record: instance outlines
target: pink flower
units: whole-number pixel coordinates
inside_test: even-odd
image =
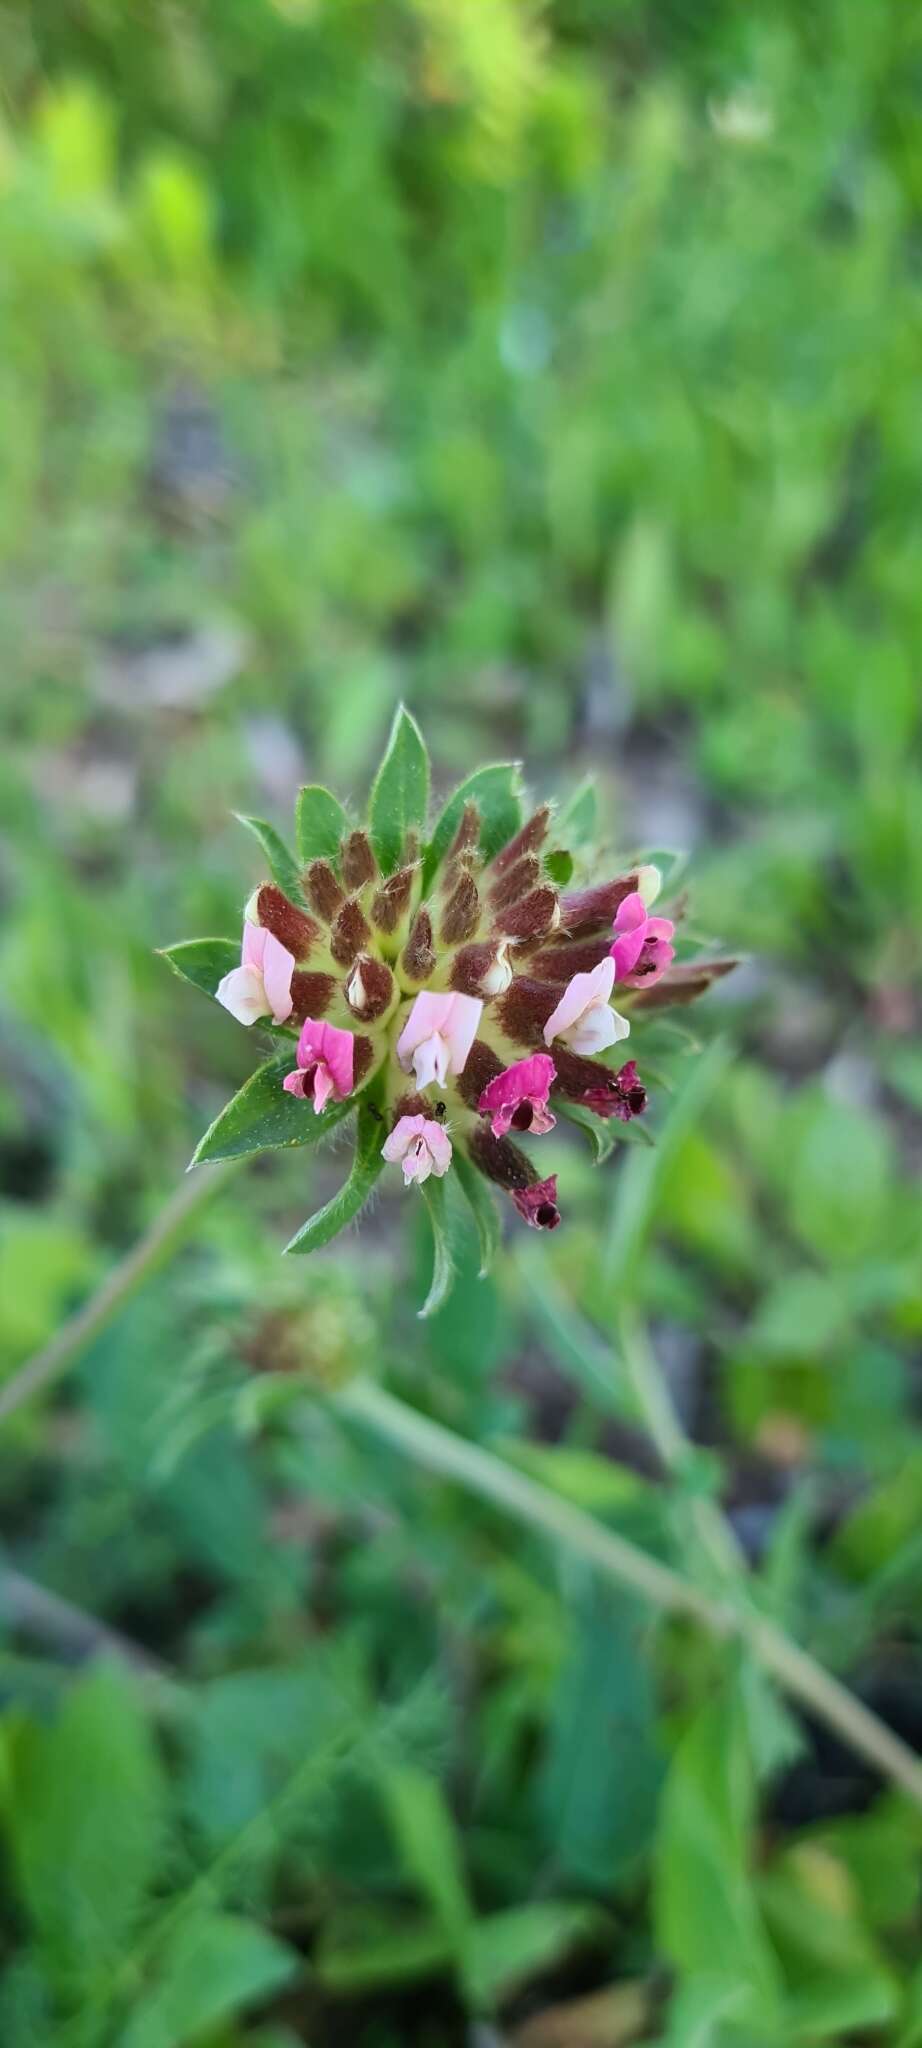
[[[634,987],[649,986],[659,978],[674,957],[674,948],[671,943],[675,931],[674,923],[667,918],[649,916],[643,897],[638,891],[625,898],[617,909],[612,928],[617,935],[610,952],[615,967],[615,979]]]
[[[294,957],[269,930],[244,920],[240,965],[223,977],[216,990],[216,998],[240,1023],[249,1026],[269,1014],[277,1025],[285,1022],[292,1011],[291,979],[295,964]]]
[[[523,1189],[515,1189],[511,1191],[512,1200],[519,1213],[530,1227],[551,1230],[556,1228],[561,1220],[557,1202],[557,1175],[552,1175]]]
[[[285,1076],[282,1086],[286,1091],[299,1097],[313,1100],[315,1114],[321,1114],[330,1099],[343,1100],[352,1092],[354,1081],[354,1035],[348,1030],[339,1028],[324,1021],[307,1018],[302,1026],[297,1047],[297,1068]]]
[[[439,1178],[447,1172],[452,1158],[452,1145],[446,1131],[437,1121],[419,1114],[414,1116],[401,1116],[381,1149],[387,1163],[402,1163],[405,1185],[424,1182],[433,1172]]]
[[[582,1104],[605,1120],[611,1117],[626,1122],[643,1113],[647,1105],[646,1089],[639,1078],[636,1064],[633,1060],[626,1063],[617,1073],[607,1075],[605,1083],[597,1088],[590,1088],[579,1098]]]
[[[605,957],[592,971],[573,975],[556,1007],[548,1018],[543,1033],[546,1044],[550,1045],[555,1037],[559,1037],[578,1054],[593,1055],[628,1035],[630,1028],[629,1021],[608,1006],[615,977],[614,960]]]
[[[423,1089],[434,1080],[443,1085],[449,1074],[459,1075],[463,1070],[477,1031],[483,1007],[482,999],[456,992],[423,992],[417,996],[397,1042],[397,1057],[404,1071],[414,1070],[418,1086]]]
[[[480,1113],[490,1115],[493,1135],[502,1138],[511,1128],[536,1135],[545,1133],[554,1127],[556,1120],[547,1107],[548,1092],[556,1076],[556,1067],[548,1054],[536,1053],[504,1069],[490,1082],[480,1095],[477,1107]]]

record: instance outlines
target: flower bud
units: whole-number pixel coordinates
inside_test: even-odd
[[[330,936],[330,950],[334,959],[342,967],[350,967],[361,950],[368,945],[371,936],[368,924],[357,900],[351,897],[342,905],[333,923]]]
[[[502,1030],[512,1043],[528,1048],[544,1049],[543,1029],[559,1002],[559,988],[523,975],[516,975],[505,993],[497,999],[496,1016]]]
[[[610,930],[615,913],[623,900],[637,889],[637,872],[633,871],[610,882],[561,898],[561,928],[571,937],[589,935],[603,930]]]
[[[564,984],[569,982],[574,974],[590,972],[611,953],[612,933],[608,932],[597,938],[570,942],[563,936],[529,960],[530,971],[537,978]]]
[[[377,878],[378,870],[370,840],[366,832],[356,829],[343,840],[341,850],[341,873],[347,889],[354,893]]]
[[[545,804],[539,808],[514,837],[497,855],[492,865],[494,875],[498,876],[511,870],[523,856],[538,852],[548,833],[551,812],[549,804]]]
[[[441,920],[439,934],[441,941],[447,945],[455,945],[471,939],[477,930],[480,917],[480,900],[476,884],[469,873],[462,871],[446,904]]]
[[[378,1019],[386,1012],[395,996],[396,988],[393,974],[385,963],[367,954],[360,954],[346,987],[346,1000],[354,1013],[371,1021]]]
[[[497,920],[505,938],[521,943],[535,942],[555,930],[560,922],[560,907],[556,889],[549,883],[534,890],[521,901],[502,912]]]
[[[490,890],[490,903],[497,911],[518,901],[525,896],[539,883],[541,874],[541,863],[536,855],[527,855],[495,881]]]
[[[422,906],[417,912],[401,957],[401,965],[404,976],[410,982],[422,983],[430,977],[436,965],[431,919],[428,910]]]
[[[304,878],[304,885],[308,900],[312,907],[325,923],[331,924],[344,900],[344,893],[330,863],[322,859],[316,859],[310,863]]]
[[[450,983],[452,989],[488,1000],[504,991],[511,983],[513,970],[508,962],[506,940],[493,940],[465,945],[458,950],[452,965]]]
[[[292,974],[291,985],[292,1009],[290,1021],[294,1024],[302,1024],[307,1017],[323,1018],[330,1007],[337,988],[336,979],[331,975],[318,972],[296,971]]]
[[[320,936],[319,926],[305,912],[294,905],[275,884],[268,883],[261,886],[256,894],[257,923],[272,933],[296,960],[307,961],[314,945]]]
[[[384,935],[390,935],[395,932],[410,903],[418,869],[413,864],[399,869],[385,881],[375,894],[370,911],[372,924]]]

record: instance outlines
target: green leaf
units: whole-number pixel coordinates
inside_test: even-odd
[[[551,1700],[543,1757],[536,1773],[537,1804],[544,1826],[546,1849],[565,1885],[602,1890],[637,1865],[651,1845],[664,1762],[656,1738],[656,1711],[647,1653],[640,1639],[643,1620],[627,1599],[591,1581],[574,1584],[568,1606],[567,1654]]]
[[[563,845],[581,848],[592,844],[598,836],[598,793],[594,777],[588,776],[575,790],[554,822],[554,838]]]
[[[455,1954],[462,1955],[474,1919],[463,1872],[455,1824],[437,1780],[410,1766],[401,1766],[383,1773],[382,1794],[404,1869],[431,1907]]]
[[[429,1292],[419,1314],[421,1319],[435,1314],[443,1305],[451,1292],[456,1270],[456,1258],[452,1239],[444,1181],[430,1177],[419,1189],[428,1210],[433,1232],[434,1248],[433,1272]]]
[[[118,2042],[118,2048],[180,2048],[259,2001],[263,2001],[292,1979],[299,1967],[298,1954],[257,1925],[231,1914],[203,1913],[182,1919],[161,1955],[155,1987],[142,1997]]]
[[[592,1146],[595,1164],[601,1164],[610,1156],[625,1126],[618,1125],[616,1119],[601,1119],[582,1105],[555,1097],[554,1113],[582,1131]]]
[[[339,857],[341,842],[349,830],[349,821],[343,807],[335,796],[322,785],[307,785],[300,789],[296,803],[296,831],[298,850],[302,863],[306,864],[315,859],[321,858],[336,863]]]
[[[273,1058],[256,1071],[220,1113],[199,1142],[190,1165],[250,1154],[267,1149],[301,1146],[315,1147],[355,1109],[354,1099],[332,1104],[318,1117],[309,1102],[285,1092],[281,1082],[292,1066],[291,1051]]]
[[[120,1669],[104,1666],[71,1687],[56,1721],[48,1728],[29,1726],[11,1756],[13,1779],[6,1823],[22,1897],[52,1978],[70,1991],[111,1967],[123,1953],[155,1876],[162,1843],[164,1792],[160,1767],[134,1685]]]
[[[501,1228],[496,1203],[490,1186],[458,1145],[454,1149],[453,1163],[462,1191],[470,1207],[477,1232],[480,1249],[480,1277],[486,1276],[501,1242]]]
[[[655,1912],[659,1941],[668,1960],[688,1977],[734,1978],[745,1988],[744,2017],[759,2025],[774,2023],[779,2003],[779,1972],[754,1897],[749,1868],[750,1847],[755,1819],[755,1786],[741,1706],[735,1694],[718,1698],[700,1711],[675,1751],[662,1795],[657,1855]]]
[[[320,1984],[331,1992],[358,1995],[420,1980],[450,1968],[455,1958],[452,1946],[441,1928],[430,1919],[422,1920],[380,1911],[354,1910],[328,1916],[311,1961]]]
[[[265,821],[238,813],[237,819],[257,839],[265,854],[273,880],[289,899],[297,904],[302,901],[299,866],[274,828]]]
[[[802,1839],[777,1858],[758,1886],[759,1898],[792,1995],[788,2013],[793,2036],[836,2040],[853,2029],[880,2025],[894,2014],[898,2002],[894,1976],[865,1920],[866,1904],[846,1867],[828,1848]]]
[[[356,1151],[348,1179],[338,1193],[303,1225],[285,1248],[286,1252],[308,1253],[327,1244],[361,1212],[384,1166],[381,1148],[385,1127],[367,1103],[361,1103],[358,1110]]]
[[[240,941],[221,938],[206,938],[179,942],[173,947],[161,949],[161,957],[167,960],[174,972],[211,996],[215,995],[217,987],[226,974],[240,964]]]
[[[549,878],[559,887],[564,887],[571,881],[574,871],[574,859],[572,853],[564,849],[550,851],[545,857],[544,865]]]
[[[792,1165],[789,1183],[790,1220],[797,1235],[817,1255],[837,1268],[868,1253],[876,1242],[885,1240],[888,1226],[893,1164],[891,1139],[883,1123],[827,1096],[818,1100],[806,1122]]]
[[[413,828],[422,835],[426,823],[429,787],[429,758],[420,730],[411,714],[402,704],[397,710],[385,754],[375,777],[369,800],[369,821],[371,837],[382,871],[387,875],[399,866],[403,858],[407,832]]]
[[[594,1908],[574,1901],[543,1899],[478,1919],[468,1940],[464,1979],[474,2009],[489,2009],[527,1984],[536,1973],[552,1968],[578,1946],[598,1938],[605,1929],[604,1916]]]
[[[448,801],[437,822],[424,860],[423,889],[427,890],[456,833],[466,802],[475,801],[481,813],[480,849],[484,859],[489,860],[512,838],[522,823],[522,789],[519,763],[512,762],[489,765],[472,773],[456,790]]]

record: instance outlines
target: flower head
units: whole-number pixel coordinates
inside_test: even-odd
[[[225,975],[216,988],[216,998],[238,1021],[248,1026],[269,1015],[280,1025],[290,1016],[293,1005],[291,985],[295,962],[293,954],[267,929],[244,920],[240,965]]]
[[[312,1100],[315,1113],[320,1115],[331,1098],[342,1101],[353,1091],[355,1042],[352,1032],[335,1026],[325,1021],[306,1018],[297,1045],[297,1067],[283,1078],[283,1087],[290,1094]]]
[[[620,903],[612,925],[616,936],[611,949],[615,980],[634,987],[649,987],[660,977],[674,957],[673,939],[675,927],[670,919],[649,916],[642,894],[637,890]]]
[[[432,1173],[441,1178],[448,1170],[452,1156],[452,1145],[447,1133],[440,1123],[421,1114],[401,1116],[381,1149],[386,1162],[402,1164],[405,1185],[424,1182]]]
[[[555,1064],[548,1054],[536,1053],[530,1057],[512,1064],[491,1080],[481,1093],[477,1105],[479,1112],[490,1116],[492,1133],[497,1137],[504,1136],[511,1128],[537,1136],[552,1129],[557,1121],[547,1108],[548,1093],[556,1075]]]
[[[577,1053],[588,1055],[600,1052],[629,1034],[630,1022],[608,1006],[616,973],[611,959],[603,959],[591,972],[574,974],[568,983],[561,998],[544,1025],[543,1035],[547,1046],[558,1036]]]
[[[454,992],[424,992],[416,997],[396,1044],[397,1059],[405,1072],[414,1071],[420,1089],[435,1081],[442,1085],[449,1076],[462,1073],[477,1031],[483,1007],[482,999]]]
[[[273,871],[249,899],[240,962],[219,980],[229,949],[208,939],[171,950],[175,970],[208,989],[246,1025],[263,1018],[299,1027],[296,1062],[280,1082],[277,1055],[205,1137],[198,1157],[216,1158],[274,1143],[300,1143],[315,1126],[310,1113],[342,1105],[325,1123],[339,1123],[355,1107],[359,1165],[335,1214],[349,1215],[383,1160],[400,1163],[407,1183],[457,1169],[458,1197],[472,1201],[483,1236],[482,1194],[472,1174],[500,1190],[530,1228],[553,1231],[560,1221],[556,1176],[539,1179],[532,1146],[572,1104],[584,1126],[586,1109],[616,1126],[644,1113],[647,1093],[633,1058],[614,1071],[600,1055],[634,1031],[641,1035],[659,1011],[702,995],[734,962],[717,959],[673,961],[674,922],[650,913],[663,883],[658,868],[641,862],[614,872],[594,872],[586,849],[569,850],[550,802],[524,812],[517,769],[500,764],[469,777],[433,820],[426,813],[426,749],[413,719],[399,710],[365,821],[347,819],[333,796],[316,785],[300,791],[297,860],[274,832],[258,829]],[[296,1239],[327,1242],[329,1213],[322,1230]],[[626,1016],[612,1006],[620,984]]]

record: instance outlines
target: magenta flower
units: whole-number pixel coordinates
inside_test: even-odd
[[[630,1022],[609,1006],[615,975],[613,960],[605,958],[590,972],[576,974],[571,977],[560,1000],[544,1025],[543,1036],[548,1046],[557,1036],[575,1052],[586,1055],[596,1054],[629,1034]]]
[[[284,1077],[283,1086],[288,1093],[313,1101],[315,1114],[321,1114],[330,1099],[343,1100],[352,1092],[354,1083],[354,1061],[355,1041],[352,1033],[321,1020],[307,1018],[302,1026],[297,1047],[297,1068]]]
[[[405,1072],[414,1071],[418,1086],[424,1088],[434,1081],[442,1085],[449,1076],[462,1073],[477,1031],[484,1005],[480,998],[456,992],[423,992],[416,997],[396,1044],[397,1059]]]
[[[424,1182],[432,1173],[441,1178],[447,1171],[452,1159],[452,1145],[447,1133],[440,1123],[421,1114],[400,1118],[381,1149],[386,1162],[402,1164],[405,1185]]]
[[[547,1107],[548,1092],[556,1076],[556,1068],[550,1056],[539,1052],[506,1068],[491,1081],[480,1095],[477,1105],[479,1113],[490,1115],[493,1135],[501,1138],[512,1128],[538,1136],[554,1128],[556,1120]]]
[[[240,1023],[249,1026],[270,1014],[276,1024],[283,1024],[292,1012],[291,980],[295,965],[294,956],[269,930],[244,920],[240,965],[223,977],[215,991],[216,998]]]
[[[647,1105],[647,1092],[639,1078],[636,1062],[628,1061],[617,1073],[609,1076],[605,1085],[589,1089],[579,1098],[583,1104],[604,1120],[612,1117],[625,1122],[643,1113]]]
[[[526,1187],[511,1190],[511,1197],[516,1209],[530,1227],[551,1230],[556,1228],[561,1220],[557,1200],[557,1177],[555,1173],[542,1181],[534,1183]]]
[[[673,939],[675,927],[670,919],[649,916],[643,897],[639,892],[633,892],[619,905],[612,927],[616,935],[611,951],[616,980],[633,987],[649,987],[660,977],[674,957]]]

